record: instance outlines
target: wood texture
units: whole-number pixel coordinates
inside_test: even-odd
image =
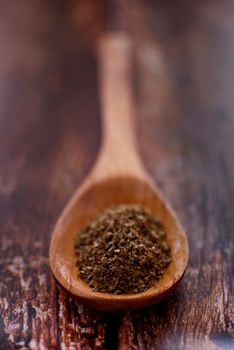
[[[1,59],[0,68],[0,213],[1,237],[0,270],[0,348],[5,349],[164,349],[232,349],[234,345],[233,248],[232,228],[233,224],[234,164],[232,151],[234,127],[233,110],[234,55],[233,51],[234,29],[234,8],[232,0],[187,2],[183,0],[163,1],[132,1],[127,11],[128,26],[138,45],[136,86],[138,98],[139,126],[139,145],[145,165],[172,203],[188,233],[191,251],[189,268],[182,283],[173,295],[159,306],[142,311],[113,315],[93,311],[78,304],[59,288],[50,273],[48,262],[49,235],[57,217],[69,197],[88,171],[95,158],[100,139],[99,110],[96,75],[96,63],[92,48],[97,34],[101,30],[106,9],[104,3],[87,1],[23,1],[11,2],[1,1],[0,6]]]
[[[103,133],[100,152],[92,169],[80,186],[75,192],[59,217],[52,235],[49,254],[50,264],[53,274],[62,286],[81,302],[96,309],[107,311],[117,311],[131,309],[140,309],[156,304],[169,295],[175,288],[183,276],[188,263],[188,244],[186,235],[174,212],[167,201],[146,173],[139,159],[134,134],[134,102],[131,83],[132,77],[130,70],[133,52],[132,39],[126,34],[118,31],[102,35],[98,43],[99,50],[98,58],[99,74],[98,74],[101,116]],[[80,230],[84,227],[103,210],[122,204],[137,204],[149,209],[164,226],[167,234],[167,240],[171,255],[171,262],[164,275],[154,287],[142,293],[130,295],[115,295],[107,293],[100,293],[93,291],[83,279],[78,276],[77,263],[77,258],[74,247],[74,243]]]

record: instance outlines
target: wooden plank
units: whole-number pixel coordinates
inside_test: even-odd
[[[139,147],[147,168],[178,212],[188,234],[191,252],[189,268],[182,283],[170,298],[158,306],[142,311],[113,315],[93,311],[79,305],[58,287],[51,275],[48,263],[49,236],[56,219],[71,194],[87,173],[96,155],[100,140],[100,133],[96,67],[93,45],[101,29],[106,12],[104,2],[79,1],[53,2],[23,0],[15,3],[5,2],[0,3],[0,49],[2,53],[0,65],[0,240],[0,349],[116,349],[230,349],[234,347],[233,249],[232,228],[233,224],[234,162],[232,153],[234,126],[233,111],[234,53],[233,49],[234,27],[234,7],[231,1],[214,2],[159,1],[142,0],[134,1],[126,8],[129,28],[137,43],[137,72]]]

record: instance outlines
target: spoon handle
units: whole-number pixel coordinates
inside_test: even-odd
[[[101,160],[106,162],[112,171],[118,173],[136,173],[142,172],[142,167],[138,156],[135,138],[134,117],[134,102],[131,83],[132,55],[132,42],[128,35],[123,32],[114,32],[106,35],[100,40],[99,47],[99,64],[100,94],[103,134],[103,139],[101,151]]]

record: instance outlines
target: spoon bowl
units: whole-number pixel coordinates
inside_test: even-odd
[[[56,226],[51,243],[50,256],[51,267],[55,276],[62,286],[84,303],[94,308],[103,310],[114,311],[126,309],[134,309],[146,307],[160,301],[169,294],[183,276],[187,264],[188,254],[187,240],[183,230],[177,219],[171,210],[165,203],[162,196],[150,182],[143,179],[125,176],[120,176],[106,179],[90,184],[86,183],[75,195],[65,210]],[[77,258],[75,254],[74,243],[78,236],[79,230],[83,227],[101,211],[112,206],[123,204],[136,204],[136,203],[145,207],[157,218],[164,223],[165,229],[167,233],[167,242],[170,248],[172,260],[164,275],[156,285],[144,292],[130,295],[115,295],[107,293],[101,293],[93,291],[80,277],[76,262]]]
[[[111,34],[103,39],[99,47],[100,61],[101,101],[103,124],[103,143],[95,166],[81,187],[77,190],[59,218],[53,233],[50,246],[50,264],[54,275],[62,286],[82,302],[96,309],[113,311],[142,308],[159,302],[173,290],[184,274],[188,260],[188,245],[185,233],[171,207],[145,171],[138,156],[134,137],[133,124],[134,106],[129,78],[131,63],[130,57],[131,49],[131,41],[123,34]],[[122,204],[141,205],[147,209],[164,225],[165,229],[167,242],[171,252],[171,262],[162,278],[151,288],[144,292],[135,294],[116,295],[108,293],[102,293],[93,291],[80,276],[75,251],[75,242],[81,229],[105,209]]]

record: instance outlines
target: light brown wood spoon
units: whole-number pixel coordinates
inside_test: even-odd
[[[131,85],[131,40],[123,33],[110,33],[101,40],[99,47],[101,107],[103,121],[103,141],[98,158],[93,169],[82,185],[75,193],[65,208],[57,223],[52,236],[50,248],[50,264],[54,275],[63,287],[87,305],[97,309],[113,311],[142,308],[157,303],[171,292],[183,276],[188,262],[188,245],[185,233],[176,216],[163,196],[146,173],[138,156],[137,149],[135,144],[133,123],[134,107]],[[138,204],[147,208],[164,224],[167,235],[167,240],[171,250],[172,261],[165,274],[155,286],[142,293],[130,295],[115,295],[93,291],[79,276],[74,249],[74,244],[80,229],[100,212],[109,207],[120,204]]]

